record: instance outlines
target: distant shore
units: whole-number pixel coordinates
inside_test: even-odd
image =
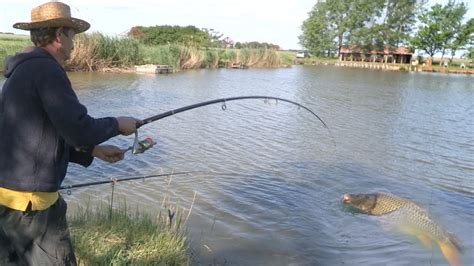
[[[303,65],[331,65],[341,67],[357,68],[379,70],[395,71],[418,72],[431,72],[436,73],[459,74],[474,74],[474,68],[447,67],[436,65],[429,66],[404,64],[382,63],[375,62],[345,61],[340,61],[336,59],[330,60],[324,60],[308,58],[303,60],[296,60],[296,64]]]
[[[461,74],[474,74],[474,68],[460,68],[459,62],[448,67],[442,67],[435,60],[432,66],[370,62],[350,61],[340,61],[336,58],[321,58],[317,57],[297,58],[295,51],[282,51],[270,49],[248,49],[192,47],[175,44],[151,46],[144,45],[133,39],[110,37],[97,33],[78,35],[74,42],[75,48],[66,68],[69,71],[104,72],[126,73],[135,72],[134,65],[167,65],[173,68],[173,72],[188,69],[195,69],[236,68],[240,69],[251,68],[273,68],[288,67],[292,65],[333,65],[341,67],[345,67],[401,71],[431,72]],[[0,72],[4,71],[4,59],[8,56],[21,51],[26,47],[32,45],[29,36],[23,35],[0,34]],[[467,66],[471,66],[472,62],[466,60],[462,62]]]

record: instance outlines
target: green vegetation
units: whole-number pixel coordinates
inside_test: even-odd
[[[280,58],[281,64],[286,65],[284,66],[289,66],[293,64],[294,64],[295,60],[295,52],[289,51],[278,51],[278,54]]]
[[[131,66],[141,60],[140,59],[139,43],[135,39],[112,37],[105,36],[99,33],[93,33],[89,34],[80,34],[75,37],[74,42],[74,49],[67,67],[70,69],[88,71],[95,71],[107,68],[111,68],[127,66]]]
[[[272,49],[279,50],[280,47],[277,45],[269,43],[263,43],[257,42],[253,41],[255,42],[246,42],[240,43],[242,42],[236,42],[234,46],[234,48],[239,49],[246,49],[244,48],[251,49]]]
[[[457,3],[453,1],[449,1],[445,6],[439,4],[433,5],[429,11],[424,10],[419,16],[420,25],[417,33],[411,41],[412,45],[417,48],[424,51],[432,58],[436,53],[441,52],[442,55],[441,62],[447,50],[451,49],[453,55],[455,54],[456,50],[468,44],[474,32],[474,24],[472,19],[464,25],[461,22],[467,11],[466,3]]]
[[[241,49],[245,48],[250,49],[273,49],[278,50],[280,46],[268,43],[250,42],[241,43],[241,42],[234,43],[231,39],[226,37],[221,33],[213,29],[207,29],[205,28],[199,29],[194,26],[188,26],[184,27],[180,26],[174,26],[165,25],[161,26],[144,27],[140,26],[133,27],[128,33],[128,36],[137,40],[146,45],[163,45],[174,44],[182,46],[188,46],[204,48],[232,48]]]
[[[17,52],[21,51],[22,50],[26,47],[30,45],[31,45],[31,40],[30,42],[29,36],[23,35],[4,34],[0,34],[0,69],[4,70],[4,60],[3,60],[6,56],[13,55]]]
[[[175,68],[179,68],[179,58],[181,51],[181,47],[177,45],[173,45],[168,45],[150,46],[144,45],[140,45],[140,58],[144,64],[158,64],[169,65]]]
[[[187,27],[163,25],[165,26],[142,27],[142,26],[133,27],[128,34],[130,37],[134,38],[147,45],[155,45],[178,44],[188,46],[209,46],[211,39],[208,32],[199,29],[194,26],[185,26]]]
[[[171,223],[168,216],[161,213],[156,217],[137,212],[131,214],[125,206],[111,212],[109,207],[100,206],[94,212],[89,208],[79,209],[75,214],[68,218],[71,236],[79,266],[80,265],[189,265],[189,258],[187,254],[187,242],[180,228],[182,221],[181,215],[177,213]]]
[[[92,33],[90,34],[81,34],[75,37],[75,48],[68,64],[69,69],[85,71],[99,71],[111,68],[130,68],[134,65],[149,64],[153,64],[170,65],[177,69],[213,68],[230,66],[233,64],[243,64],[250,67],[277,67],[283,64],[289,64],[290,59],[281,60],[278,52],[271,49],[233,49],[211,48],[202,48],[195,46],[190,46],[174,44],[152,45],[148,45],[132,38],[118,38],[105,36],[99,33]]]
[[[311,51],[314,55],[331,55],[337,52],[342,45],[355,45],[369,49],[380,48],[387,45],[394,46],[398,46],[406,43],[411,32],[418,6],[417,5],[419,1],[413,0],[377,0],[373,1],[345,0],[330,0],[326,1],[318,1],[312,10],[309,17],[302,25],[303,33],[300,37],[300,43]]]
[[[300,38],[300,44],[305,47],[315,56],[326,56],[330,57],[337,54],[342,45],[356,46],[368,51],[375,49],[382,50],[383,47],[391,47],[410,46],[425,52],[431,57],[439,51],[443,56],[450,50],[452,59],[456,51],[463,50],[470,51],[474,43],[474,32],[473,21],[471,17],[464,25],[462,22],[467,11],[467,4],[452,0],[444,5],[437,4],[428,9],[424,6],[428,1],[420,0],[377,0],[373,1],[365,0],[329,0],[317,2],[302,25],[303,32]]]
[[[291,59],[287,54],[282,60],[279,52],[273,49],[261,48],[245,48],[241,49],[204,47],[180,44],[168,44],[152,45],[146,44],[139,39],[124,37],[111,37],[98,33],[84,33],[76,36],[74,42],[74,50],[65,68],[76,71],[98,71],[130,69],[135,65],[148,64],[170,65],[176,69],[186,69],[230,67],[234,64],[241,64],[251,67],[277,67],[283,64],[290,65],[294,59],[294,54]],[[32,45],[28,37],[8,34],[0,35],[0,69],[3,70],[3,58],[21,51],[26,47]]]

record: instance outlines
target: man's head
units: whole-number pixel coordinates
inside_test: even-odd
[[[83,20],[71,17],[70,7],[64,3],[58,2],[48,2],[32,9],[31,14],[31,22],[20,22],[13,25],[14,28],[30,31],[31,39],[35,46],[46,48],[61,63],[70,58],[70,55],[73,48],[73,44],[72,41],[75,34],[83,32],[90,28],[90,24]]]
[[[46,28],[32,29],[30,34],[33,44],[37,47],[41,47],[46,48],[56,56],[59,56],[61,60],[68,60],[74,47],[73,40],[75,33],[73,29],[66,27],[60,27],[58,28]]]

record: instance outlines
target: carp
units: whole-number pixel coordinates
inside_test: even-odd
[[[368,194],[345,194],[341,197],[343,203],[362,213],[377,216],[388,216],[392,224],[397,226],[398,229],[404,233],[415,236],[427,247],[432,248],[433,241],[437,243],[442,253],[451,266],[460,266],[459,253],[463,250],[457,239],[446,231],[433,220],[427,210],[426,210],[414,202],[394,195],[381,193],[370,193]]]

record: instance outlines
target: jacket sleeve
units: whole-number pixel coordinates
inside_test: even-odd
[[[84,151],[82,150],[77,150],[73,147],[69,147],[69,161],[73,163],[79,164],[85,167],[86,167],[90,166],[94,159],[91,150]]]
[[[87,109],[79,101],[64,70],[52,59],[45,65],[43,60],[41,65],[35,73],[35,85],[45,111],[55,128],[68,144],[74,147],[91,147],[101,143],[119,134],[117,120],[112,117],[108,117],[95,119],[88,115]]]

